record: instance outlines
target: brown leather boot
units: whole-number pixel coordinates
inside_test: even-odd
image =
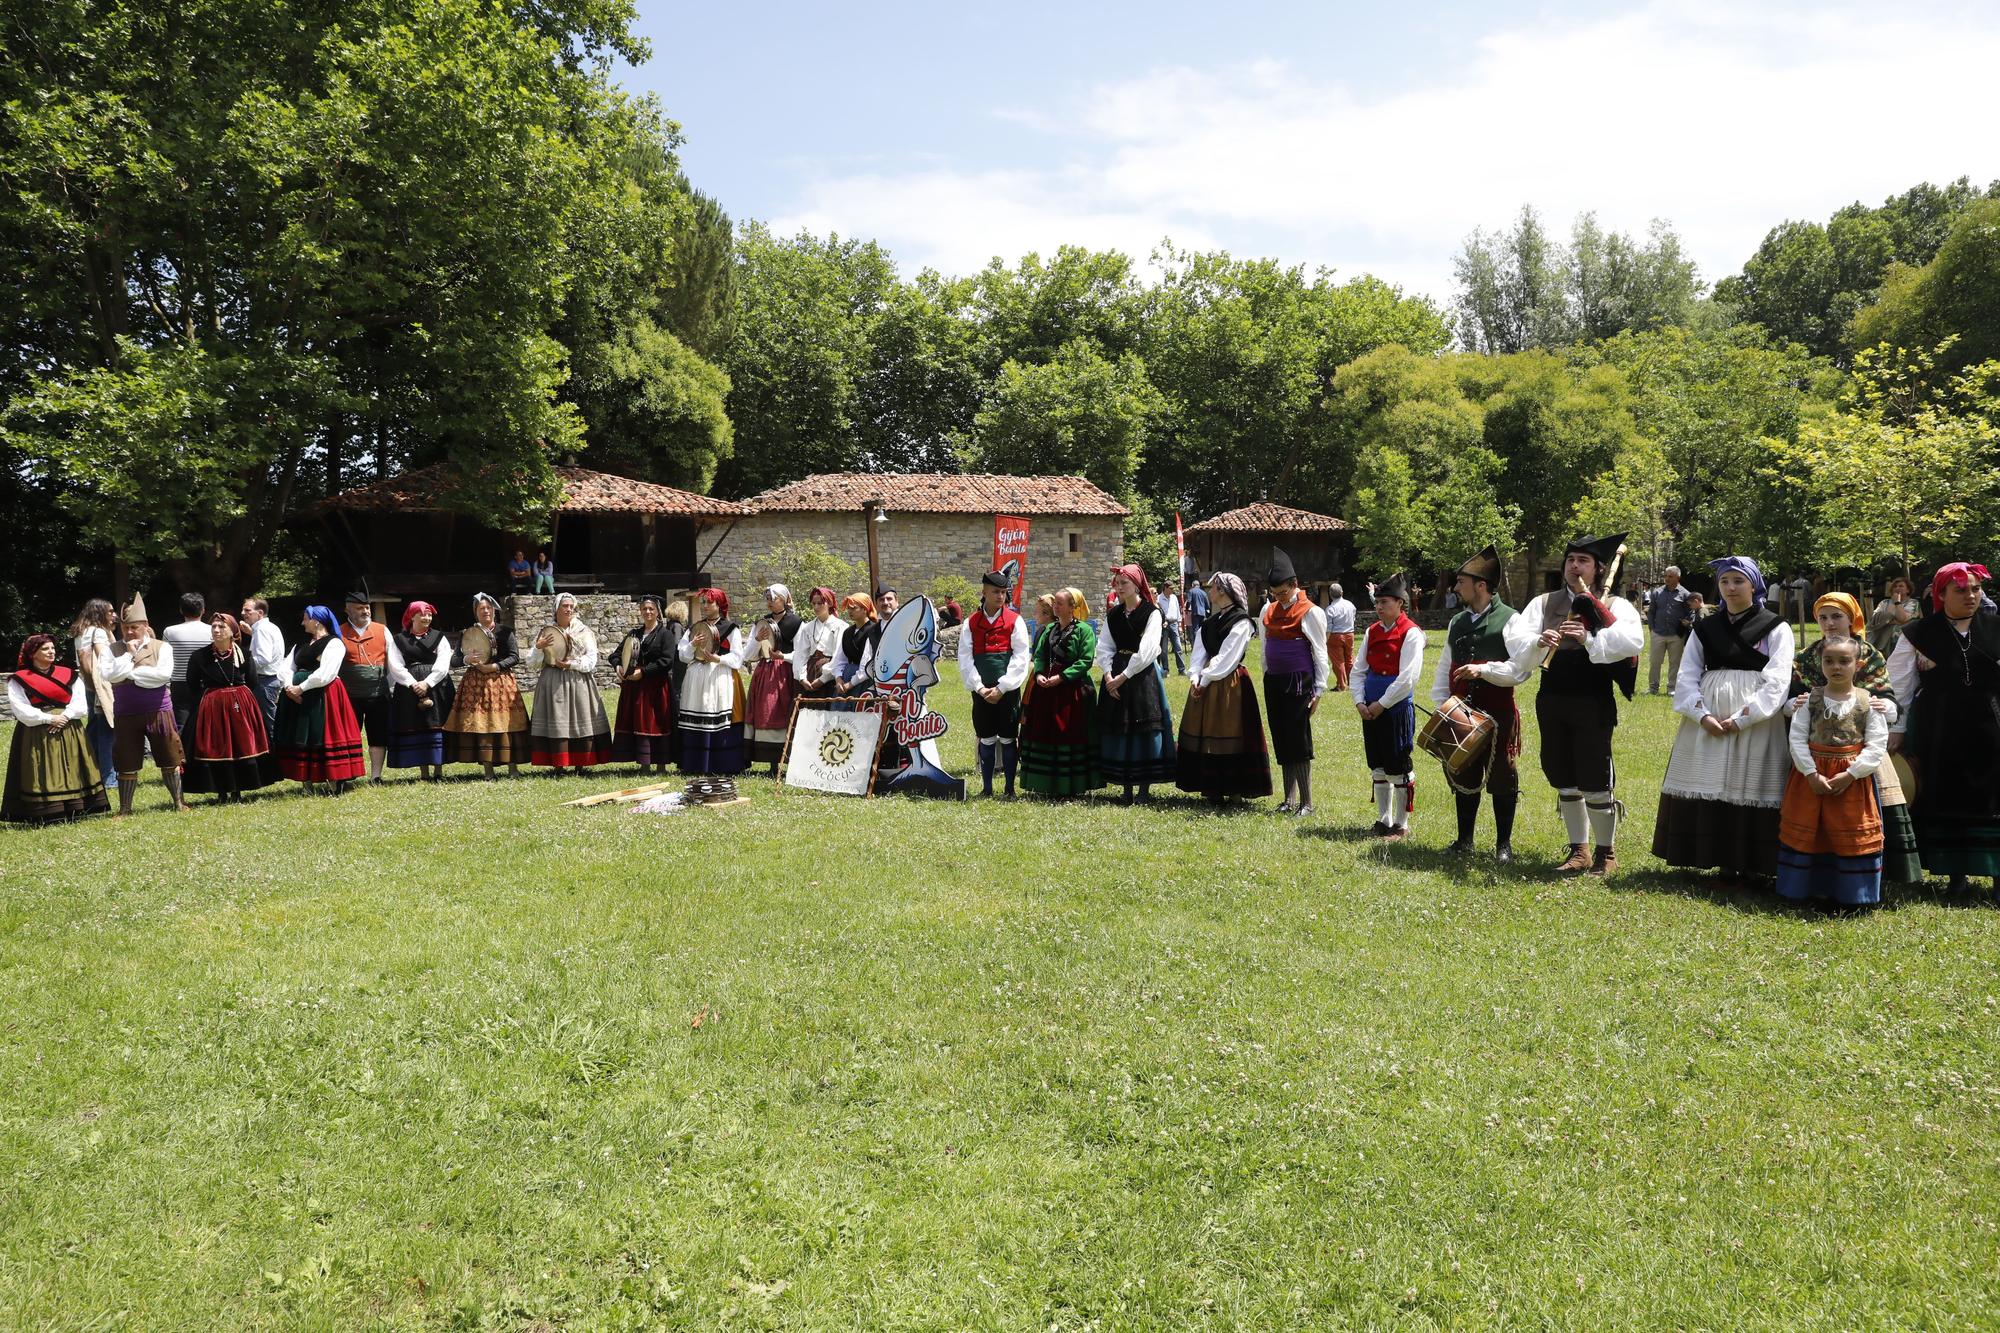
[[[1587,873],[1595,877],[1606,877],[1616,870],[1616,859],[1612,847],[1597,847],[1592,862]]]
[[[1590,848],[1585,844],[1570,844],[1567,858],[1557,866],[1558,873],[1569,875],[1583,874],[1590,870],[1592,863]]]

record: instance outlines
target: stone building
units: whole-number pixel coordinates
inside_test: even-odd
[[[924,592],[940,575],[953,574],[975,582],[991,565],[996,515],[1026,518],[1031,526],[1023,582],[1031,594],[1073,583],[1093,597],[1102,591],[1110,568],[1123,558],[1123,522],[1130,510],[1096,486],[1080,477],[979,475],[843,473],[812,476],[744,499],[752,514],[734,521],[704,558],[703,574],[746,607],[756,604],[762,560],[778,543],[811,538],[863,570],[867,568],[869,528],[874,528],[881,581],[906,596]]]

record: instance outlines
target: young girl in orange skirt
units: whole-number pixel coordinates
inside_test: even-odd
[[[1785,898],[1822,900],[1849,907],[1874,905],[1880,902],[1883,871],[1884,830],[1878,792],[1871,778],[1886,761],[1889,726],[1885,715],[1871,707],[1870,695],[1854,687],[1861,643],[1853,639],[1826,640],[1818,658],[1826,683],[1810,690],[1789,726],[1789,750],[1793,765],[1782,803],[1776,887]]]

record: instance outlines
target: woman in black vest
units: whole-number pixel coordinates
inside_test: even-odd
[[[390,768],[418,767],[424,780],[441,780],[446,753],[444,725],[454,709],[455,691],[450,672],[454,662],[454,650],[444,634],[433,625],[437,609],[427,601],[410,602],[402,615],[401,628],[392,637],[400,658],[391,658],[390,671],[392,690],[390,702],[391,740],[388,761]]]
[[[1981,596],[1989,571],[1982,565],[1957,562],[1942,567],[1933,578],[1930,614],[1906,627],[1891,655],[1888,670],[1903,710],[1890,737],[1890,751],[1907,754],[1918,778],[1911,808],[1923,868],[1949,875],[1952,889],[1967,889],[1970,876],[2000,876],[2000,617],[1980,612]]]
[[[1662,787],[1653,843],[1654,854],[1672,866],[1718,869],[1727,881],[1776,876],[1779,812],[1791,767],[1786,726],[1772,721],[1781,715],[1791,683],[1795,642],[1789,625],[1763,605],[1765,582],[1754,559],[1733,556],[1711,561],[1724,606],[1701,621],[1685,651],[1672,702],[1682,719]]]

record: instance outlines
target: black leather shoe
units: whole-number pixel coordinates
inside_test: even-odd
[[[1457,856],[1467,856],[1473,853],[1474,849],[1473,844],[1468,840],[1460,839],[1449,844],[1445,850],[1448,855]]]
[[[1513,863],[1514,857],[1510,844],[1500,844],[1495,848],[1494,859],[1497,864],[1507,865]]]

